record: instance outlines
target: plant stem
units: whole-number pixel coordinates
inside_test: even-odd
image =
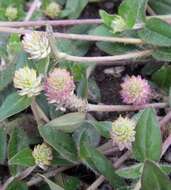
[[[53,177],[62,172],[74,166],[70,166],[68,167],[63,167],[57,168],[53,170],[48,172],[49,173],[44,174],[44,176],[48,178]],[[43,179],[42,177],[36,177],[34,176],[31,180],[27,182],[28,187],[29,186],[32,186],[37,184],[41,182]]]
[[[54,37],[64,39],[78,40],[87,41],[100,41],[118,43],[132,44],[137,45],[142,45],[145,43],[140,39],[133,38],[117,37],[109,37],[93,35],[79,34],[69,34],[63,33],[55,32],[53,33]],[[12,33],[25,34],[33,31],[30,30],[27,30],[14,28],[6,27],[0,27],[0,32]]]
[[[107,62],[111,63],[112,65],[114,61],[126,60],[130,59],[134,59],[143,57],[147,57],[151,55],[153,51],[154,50],[144,50],[142,51],[137,51],[128,53],[121,55],[110,56],[94,57],[81,57],[69,55],[67,54],[63,55],[63,58],[66,60],[75,62],[79,62],[83,63],[86,62],[90,62],[90,63],[94,62],[98,64],[103,64]]]
[[[34,13],[38,7],[38,5],[40,2],[40,0],[34,0],[33,3],[32,3],[30,8],[24,20],[25,21],[29,21]]]
[[[48,24],[54,26],[69,26],[76,25],[93,24],[102,24],[102,20],[100,19],[72,19],[70,20],[49,20],[31,21],[17,21],[13,22],[7,21],[1,21],[0,23],[0,27],[35,27],[44,26]],[[154,18],[159,18],[168,22],[169,23],[171,23],[171,15],[157,15],[155,16],[147,16],[148,20],[150,18],[156,17]],[[138,23],[135,25],[135,29],[137,26],[141,26],[142,28],[143,24],[142,23]]]
[[[166,103],[152,103],[150,104],[146,104],[137,106],[129,105],[100,105],[88,104],[87,109],[88,112],[96,111],[99,112],[116,112],[133,111],[140,110],[151,107],[154,108],[164,108],[168,106],[168,104]]]
[[[170,146],[171,144],[171,133],[166,139],[163,144],[162,147],[162,151],[160,157],[161,158],[166,152]]]
[[[113,165],[115,169],[116,167],[116,169],[120,167],[122,164],[124,162],[130,157],[131,153],[132,152],[128,151],[122,155],[114,164],[115,165]],[[87,190],[96,190],[98,186],[102,184],[104,182],[105,178],[105,177],[101,175],[99,178],[98,176],[98,178],[92,185],[87,188]]]

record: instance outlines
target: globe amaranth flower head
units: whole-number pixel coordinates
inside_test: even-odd
[[[18,93],[22,96],[27,95],[29,97],[35,96],[39,94],[42,90],[43,89],[41,83],[42,76],[37,76],[36,71],[34,69],[30,69],[28,66],[24,66],[26,67],[21,68],[16,71],[15,72],[13,80],[14,86],[15,88],[19,89]]]
[[[53,18],[57,17],[60,13],[61,11],[61,7],[58,3],[54,2],[50,2],[52,3],[48,4],[47,8],[46,6],[45,14],[50,17]]]
[[[50,103],[54,103],[59,110],[65,111],[66,108],[72,109],[73,108],[77,108],[82,106],[82,103],[84,106],[84,101],[83,101],[74,95],[75,86],[73,78],[67,70],[59,68],[55,68],[52,72],[49,73],[49,75],[45,81],[44,86],[45,93],[49,102]]]
[[[30,54],[29,60],[30,59],[40,59],[45,58],[50,54],[51,50],[48,38],[47,37],[46,33],[40,32],[34,32],[36,31],[29,33],[25,34],[23,39],[22,42],[23,48],[26,52]]]
[[[141,105],[146,103],[149,102],[149,101],[151,97],[151,90],[150,85],[149,85],[147,80],[141,78],[143,77],[139,76],[133,76],[129,77],[129,76],[125,78],[123,84],[122,82],[121,87],[122,89],[120,93],[124,103],[129,104],[137,105]]]
[[[135,129],[136,125],[135,121],[128,118],[124,118],[120,116],[117,120],[115,120],[112,124],[111,136],[114,144],[118,146],[120,150],[123,150],[124,148],[131,149],[132,145],[132,141],[133,143],[135,140]]]
[[[8,20],[12,21],[17,19],[18,13],[18,12],[17,8],[13,7],[14,6],[11,6],[7,7],[7,8],[5,12],[5,16],[9,19]]]
[[[35,160],[35,162],[40,168],[45,169],[46,169],[46,167],[51,165],[51,162],[53,158],[52,148],[46,144],[45,143],[41,143],[43,144],[40,144],[34,147],[34,149],[32,153],[33,156]]]

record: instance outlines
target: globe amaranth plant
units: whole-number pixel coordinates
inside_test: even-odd
[[[114,189],[140,189],[145,190],[158,189],[167,190],[171,189],[171,183],[168,177],[171,167],[165,163],[161,159],[170,145],[170,133],[165,129],[171,118],[169,110],[169,94],[171,70],[169,63],[171,42],[170,35],[171,31],[170,16],[165,15],[153,16],[146,16],[146,10],[149,11],[149,5],[147,0],[140,1],[136,0],[124,0],[119,6],[117,14],[111,15],[101,9],[100,14],[101,19],[75,20],[49,20],[14,22],[0,22],[0,32],[18,33],[19,36],[12,36],[14,41],[22,49],[17,50],[13,60],[15,64],[10,63],[9,67],[2,70],[2,83],[0,80],[4,94],[9,94],[2,103],[0,109],[0,120],[2,124],[0,128],[0,138],[5,146],[0,147],[0,164],[3,156],[6,165],[6,154],[8,150],[8,167],[10,172],[19,184],[28,187],[36,185],[43,180],[48,184],[51,189],[63,189],[59,185],[48,179],[63,171],[84,165],[92,170],[95,174],[100,175],[86,190],[97,189],[106,179]],[[110,89],[106,88],[99,90],[96,81],[92,81],[94,67],[107,64],[114,66],[121,65],[126,67],[119,79],[117,84],[113,83]],[[43,2],[43,14],[51,18],[62,17],[76,17],[82,7],[74,9],[74,13],[69,8],[69,1],[67,1],[66,10],[62,12],[62,4],[58,5],[55,1]],[[89,57],[89,45],[86,41],[97,42],[96,46],[105,53],[104,56]],[[68,26],[89,24],[94,27],[74,27],[67,33],[53,31],[52,26]],[[116,94],[117,99],[112,101],[121,103],[117,105],[106,105],[99,100],[100,92],[106,96],[105,100],[111,99],[109,92]],[[12,6],[6,7],[6,16],[10,20],[15,20],[18,14],[18,7]],[[9,178],[2,186],[11,188],[16,182]],[[154,60],[167,61],[167,64],[154,65]],[[37,31],[37,27],[48,25],[46,30]],[[116,112],[110,118],[102,112]],[[4,59],[1,59],[1,63],[5,62],[9,52],[5,52]],[[33,171],[43,173],[42,178],[36,175]],[[104,76],[104,83],[108,80],[108,76]],[[79,80],[74,76],[79,73]],[[21,116],[21,112],[25,115],[24,120]],[[29,28],[37,26],[35,30]],[[35,9],[35,3],[31,10]],[[20,33],[23,35],[20,41]],[[128,164],[125,160],[131,160]],[[84,29],[86,34],[82,34]],[[133,64],[131,68],[128,64]],[[7,87],[10,92],[6,92]],[[32,121],[28,120],[31,116]]]

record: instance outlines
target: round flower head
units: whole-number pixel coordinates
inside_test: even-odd
[[[18,12],[17,8],[10,6],[8,7],[7,8],[5,14],[5,15],[8,19],[8,20],[12,21],[16,19],[17,19],[18,13]]]
[[[61,11],[61,9],[60,5],[55,2],[51,2],[46,8],[45,13],[46,15],[52,18],[54,18],[58,16]]]
[[[50,103],[55,103],[59,108],[66,107],[65,105],[68,104],[69,97],[73,95],[74,93],[75,86],[74,83],[73,78],[67,70],[58,68],[55,68],[49,75],[46,80],[44,85],[44,89],[49,102]]]
[[[137,105],[141,105],[146,103],[149,102],[151,95],[151,90],[150,85],[149,85],[147,80],[141,78],[141,76],[136,76],[138,77],[133,76],[131,77],[126,77],[121,85],[122,88],[121,93],[120,91],[124,103],[129,104]]]
[[[120,116],[117,120],[112,123],[112,127],[111,136],[113,140],[113,143],[118,146],[120,150],[123,150],[124,148],[131,149],[132,143],[135,139],[135,130],[136,124],[133,120],[126,118],[124,118]]]
[[[33,151],[32,154],[35,160],[35,163],[40,167],[43,169],[45,169],[47,166],[51,165],[51,162],[53,158],[53,156],[51,146],[50,148],[47,144],[43,143],[43,144],[35,146]]]
[[[50,46],[49,41],[45,33],[39,32],[33,32],[25,34],[25,35],[22,41],[23,47],[23,48],[26,52],[30,54],[30,59],[41,59],[47,57],[50,53],[51,49]]]
[[[37,77],[36,71],[33,69],[31,69],[27,66],[23,67],[25,68],[20,68],[19,70],[15,71],[14,78],[13,80],[15,88],[20,89],[19,91],[18,91],[21,96],[27,95],[29,97],[35,96],[39,94],[42,89],[41,80],[42,77],[41,76]]]

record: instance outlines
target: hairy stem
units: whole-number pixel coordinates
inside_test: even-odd
[[[63,167],[57,168],[53,170],[48,172],[49,173],[43,174],[43,175],[48,178],[53,177],[62,172],[72,167],[74,166],[72,166],[70,167]],[[31,180],[27,182],[28,187],[29,186],[32,186],[37,184],[41,182],[43,179],[42,177],[36,177],[34,176]]]
[[[66,54],[64,54],[62,55],[63,59],[70,61],[77,62],[82,62],[80,63],[89,62],[94,62],[98,64],[103,64],[107,62],[111,63],[112,65],[114,61],[126,60],[130,59],[134,59],[143,57],[147,57],[151,55],[153,51],[154,50],[144,50],[142,51],[137,51],[128,53],[121,55],[110,56],[94,57],[84,57],[74,56]]]
[[[53,34],[54,36],[55,37],[59,39],[61,38],[62,39],[81,40],[86,41],[102,41],[106,42],[121,43],[128,44],[141,45],[145,43],[140,39],[135,38],[117,37],[109,37],[93,35],[79,34],[74,34],[54,32]],[[20,29],[7,27],[0,27],[0,32],[12,33],[25,34],[33,31],[30,30]]]
[[[93,24],[102,24],[102,20],[100,19],[73,19],[69,20],[49,20],[31,21],[14,21],[16,22],[2,21],[0,23],[0,27],[33,27],[46,26],[48,24],[54,26],[69,26],[76,25]],[[148,19],[153,17],[158,18],[159,18],[168,22],[169,23],[171,23],[171,15],[158,15],[154,16],[147,16]],[[137,28],[137,26],[141,27],[144,25],[141,23],[137,23],[134,28]]]
[[[87,109],[88,112],[94,111],[101,112],[116,112],[133,111],[140,110],[151,107],[154,108],[164,108],[168,106],[168,104],[166,103],[152,103],[150,104],[146,104],[137,106],[129,105],[100,105],[88,104]]]

